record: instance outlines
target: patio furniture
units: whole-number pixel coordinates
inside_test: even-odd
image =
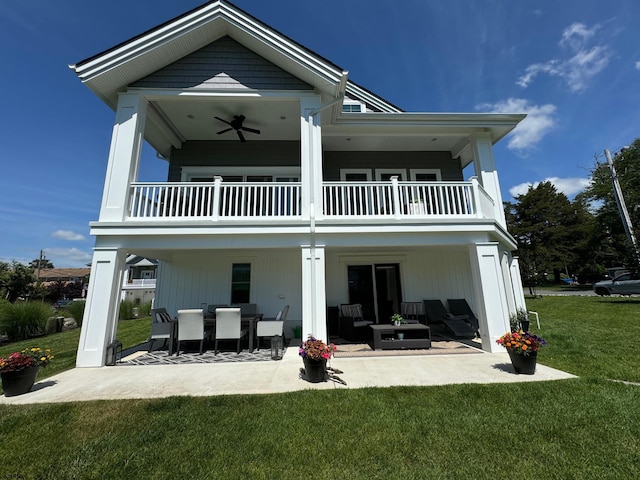
[[[230,306],[226,304],[214,304],[212,305],[208,305],[207,310],[207,317],[210,318],[214,318],[215,316],[215,312],[217,308],[226,308]]]
[[[237,339],[237,354],[240,354],[240,342],[242,338],[248,334],[248,329],[242,329],[242,319],[241,308],[216,308],[215,333],[215,338],[214,355],[217,355],[218,351],[218,345],[220,340],[228,340]]]
[[[401,302],[401,316],[405,319],[406,323],[413,324],[422,323],[426,323],[424,308],[424,304],[421,302]]]
[[[401,349],[428,349],[431,345],[431,338],[430,327],[419,323],[415,324],[402,324],[397,326],[390,324],[382,324],[370,325],[369,327],[373,332],[373,343],[372,348],[376,350]]]
[[[178,344],[177,346],[176,355],[180,354],[181,343],[185,341],[200,341],[199,354],[203,353],[204,338],[208,336],[208,332],[205,332],[204,317],[204,309],[186,309],[184,310],[178,310]]]
[[[151,352],[153,348],[153,344],[155,340],[164,340],[164,345],[166,345],[171,336],[172,325],[170,322],[173,320],[164,307],[163,308],[151,309],[151,331],[150,331],[148,352]]]
[[[363,319],[362,304],[342,304],[340,307],[340,314],[339,326],[340,336],[345,339],[351,341],[355,341],[369,338],[369,326],[375,322]]]
[[[286,312],[289,306],[288,305],[283,309],[278,312],[275,318],[264,318],[256,323],[256,346],[259,351],[261,337],[272,337],[278,335],[282,337],[285,343],[286,339],[284,335],[284,323]]]
[[[456,338],[475,338],[476,332],[469,321],[469,317],[466,315],[453,315],[446,310],[440,299],[436,300],[423,300],[427,317],[429,324],[438,323],[442,323],[449,332]]]
[[[448,299],[447,301],[450,312],[454,315],[464,315],[468,316],[469,321],[476,332],[476,335],[479,336],[479,321],[471,309],[466,300],[467,299]]]
[[[253,303],[241,303],[237,304],[232,304],[231,307],[236,308],[240,308],[241,310],[241,315],[244,315],[242,316],[257,314],[257,304]]]

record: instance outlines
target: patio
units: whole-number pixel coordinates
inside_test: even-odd
[[[573,378],[570,374],[538,364],[535,375],[516,375],[506,353],[491,354],[466,346],[448,351],[435,349],[423,350],[421,354],[406,352],[394,355],[371,356],[361,353],[357,356],[338,357],[331,360],[330,366],[343,372],[338,375],[347,385],[331,380],[321,383],[309,383],[300,377],[301,362],[295,343],[288,348],[280,361],[258,361],[254,353],[251,361],[214,361],[210,363],[190,363],[150,365],[136,365],[130,362],[123,362],[115,366],[95,368],[76,368],[36,382],[31,393],[14,397],[0,397],[1,404],[19,404],[121,399],[160,398],[174,396],[205,396],[288,392],[307,389],[336,389],[399,386],[428,386],[471,383],[505,383],[543,381]],[[259,351],[259,355],[268,355],[267,349]],[[237,356],[233,351],[229,356]]]

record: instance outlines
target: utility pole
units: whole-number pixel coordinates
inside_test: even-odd
[[[634,256],[637,264],[640,265],[640,253],[635,235],[634,234],[633,227],[626,205],[614,165],[609,150],[605,148],[604,153],[608,163],[609,168],[611,172],[614,195],[618,209],[623,225],[626,234],[632,245]]]
[[[43,259],[43,250],[40,250],[40,254],[37,265],[37,279],[38,283],[40,281],[40,277],[41,263]]]

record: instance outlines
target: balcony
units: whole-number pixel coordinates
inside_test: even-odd
[[[160,220],[168,222],[181,220],[238,221],[246,222],[270,220],[305,220],[302,215],[301,183],[223,183],[218,177],[214,183],[132,183],[129,220]],[[494,218],[494,202],[474,178],[469,182],[399,182],[395,178],[388,182],[325,182],[322,186],[322,214],[324,219],[387,219],[391,220],[414,219],[453,219]]]

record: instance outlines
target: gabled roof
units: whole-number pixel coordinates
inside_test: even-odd
[[[346,75],[346,71],[323,57],[303,46],[225,0],[214,0],[192,10],[105,51],[70,66],[84,83],[114,110],[117,105],[117,93],[126,90],[128,85],[156,71],[225,36],[229,36],[282,69],[299,78],[331,98],[340,97],[342,87],[349,96],[356,98],[378,112],[402,112],[399,108],[353,82],[340,83]]]

